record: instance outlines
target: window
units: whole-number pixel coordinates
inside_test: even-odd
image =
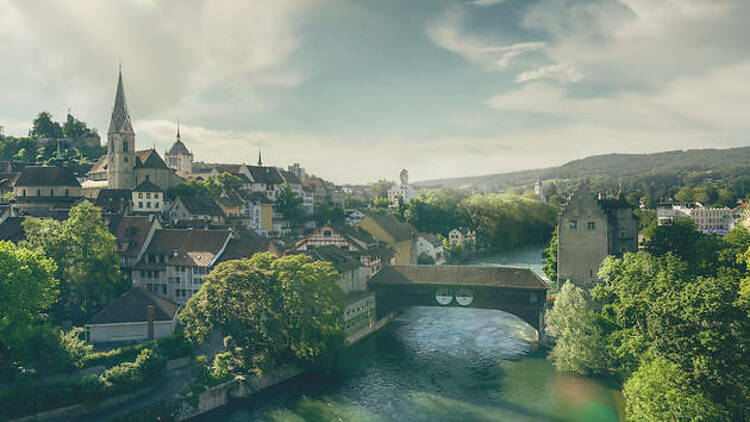
[[[149,192],[146,193],[146,198],[149,199],[151,198],[151,193]]]
[[[124,157],[124,162],[127,163],[128,161],[128,157],[126,157],[128,156]]]
[[[151,208],[151,203],[149,200],[146,204],[147,209],[148,208]]]
[[[41,190],[39,189],[37,189],[37,196],[41,196]]]
[[[50,189],[50,196],[54,196],[54,189]]]
[[[147,173],[146,177],[146,181],[149,181],[150,179],[150,177]]]
[[[126,141],[124,142],[123,143],[123,150],[124,152],[128,152],[128,148],[127,141]]]
[[[325,237],[330,237],[332,234],[333,233],[329,230],[325,230],[327,231],[323,231],[325,232],[323,233]]]
[[[138,206],[138,208],[143,208],[143,202],[141,201],[139,201]]]
[[[155,202],[155,208],[159,208],[159,202]]]
[[[24,196],[26,196],[26,191],[24,188],[22,191],[22,196],[26,197]]]
[[[65,189],[65,193],[64,193],[66,197],[69,196],[69,189]]]
[[[570,224],[570,230],[577,230],[577,220],[570,220],[569,226]]]
[[[587,229],[591,231],[591,230],[595,230],[596,227],[595,222],[591,221],[587,223]]]

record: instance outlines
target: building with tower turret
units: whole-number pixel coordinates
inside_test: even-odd
[[[177,125],[176,140],[169,150],[165,155],[167,166],[179,174],[192,174],[193,155],[182,141],[180,132],[179,123]]]
[[[391,203],[391,207],[398,207],[399,199],[402,199],[406,203],[412,200],[416,197],[416,191],[413,186],[409,184],[409,177],[407,169],[403,169],[400,173],[400,185],[395,185],[388,190],[388,198]]]
[[[558,221],[558,258],[557,269],[558,279],[561,283],[568,280],[581,287],[591,287],[599,281],[598,272],[602,260],[608,255],[621,256],[627,252],[635,252],[638,248],[638,223],[633,213],[633,209],[623,198],[621,193],[612,198],[603,193],[596,194],[592,191],[590,182],[586,179],[573,192],[562,209]]]
[[[547,202],[547,198],[544,191],[544,186],[539,177],[537,180],[534,186],[534,189],[535,193],[541,202]]]
[[[99,159],[88,173],[88,180],[82,184],[83,196],[93,199],[97,198],[100,191],[126,190],[131,191],[138,185],[145,181],[149,181],[165,191],[170,187],[175,186],[185,181],[176,174],[174,170],[169,168],[153,148],[136,151],[135,146],[135,133],[126,101],[122,72],[120,68],[114,104],[107,136],[107,154]],[[178,132],[178,141],[189,155],[192,167],[192,156],[180,141]]]

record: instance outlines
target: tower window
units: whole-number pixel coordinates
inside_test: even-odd
[[[128,156],[124,157],[124,162],[127,163],[128,161],[128,157],[126,157]]]
[[[587,223],[587,229],[590,230],[595,230],[596,227],[595,222],[591,221]]]
[[[41,196],[41,190],[38,189],[37,192],[37,196]]]
[[[146,177],[146,181],[149,181],[150,179],[150,175],[147,174]]]
[[[124,143],[123,141],[123,150],[124,152],[128,152],[128,145],[126,140]]]
[[[569,227],[570,225],[570,230],[577,230],[577,220],[570,220]]]

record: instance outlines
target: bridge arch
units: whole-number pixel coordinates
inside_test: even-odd
[[[506,267],[446,266],[388,266],[379,271],[368,283],[369,290],[376,292],[376,307],[379,315],[384,315],[406,307],[417,306],[433,306],[442,307],[451,306],[500,310],[515,315],[536,329],[540,340],[544,331],[544,310],[547,286],[543,279],[529,269]]]

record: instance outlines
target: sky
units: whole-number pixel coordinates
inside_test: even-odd
[[[266,1],[198,0],[170,1],[148,0],[0,0],[0,123],[6,134],[25,136],[35,115],[44,109],[62,121],[68,110],[105,136],[114,99],[118,66],[122,65],[126,95],[139,149],[155,146],[161,153],[172,144],[178,119],[183,139],[198,161],[256,163],[259,148],[266,164],[285,167],[297,161],[311,173],[338,183],[367,183],[383,178],[397,180],[400,169],[408,169],[412,180],[478,175],[552,166],[590,155],[615,152],[636,153],[680,149],[750,145],[750,2],[742,0],[282,0]]]

